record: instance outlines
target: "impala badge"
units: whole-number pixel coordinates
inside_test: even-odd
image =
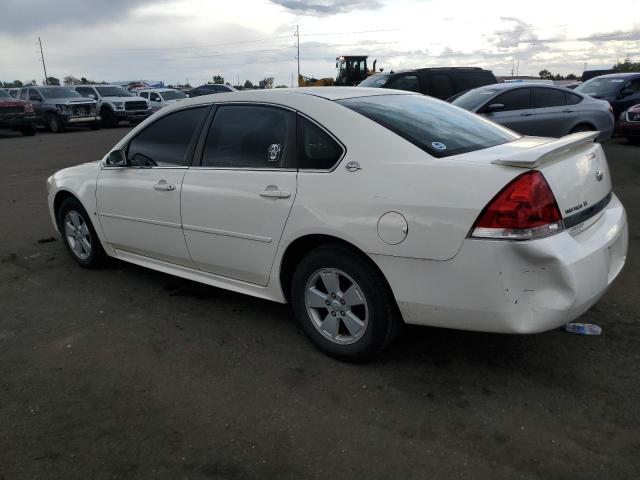
[[[599,170],[598,169],[595,173],[596,180],[599,182],[602,181],[602,180],[604,176],[603,171]]]
[[[359,163],[355,161],[351,161],[347,163],[345,167],[349,172],[355,172],[361,170],[361,167]]]

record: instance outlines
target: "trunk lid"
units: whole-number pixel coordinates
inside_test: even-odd
[[[600,144],[593,142],[599,132],[580,132],[557,139],[534,137],[523,137],[513,142],[477,152],[474,159],[463,159],[467,154],[457,156],[461,160],[472,161],[525,169],[536,169],[542,172],[555,197],[567,229],[577,228],[587,220],[597,215],[608,203],[612,187],[611,179],[605,154]]]

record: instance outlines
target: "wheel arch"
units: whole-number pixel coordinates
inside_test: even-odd
[[[582,120],[573,125],[569,131],[569,133],[576,131],[579,127],[584,126],[588,127],[595,131],[599,130],[594,123],[589,121]]]
[[[280,284],[284,298],[289,302],[290,298],[291,283],[296,266],[308,253],[317,248],[323,246],[338,246],[350,251],[364,259],[378,272],[385,283],[395,302],[395,297],[386,277],[377,264],[364,251],[353,244],[339,237],[327,234],[308,234],[297,238],[289,244],[281,257],[279,275]]]

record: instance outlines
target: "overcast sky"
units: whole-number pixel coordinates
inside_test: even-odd
[[[335,77],[335,57],[344,54],[367,54],[386,70],[422,66],[480,66],[491,69],[498,75],[508,75],[519,60],[519,74],[535,74],[543,68],[559,73],[582,73],[585,62],[588,68],[607,67],[629,55],[640,60],[640,0],[617,0],[591,5],[587,2],[552,1],[392,0],[69,0],[1,0],[0,8],[0,81],[43,79],[37,39],[42,38],[48,74],[61,78],[68,75],[106,81],[149,79],[173,83],[202,84],[218,73],[232,84],[274,76],[276,84],[289,84],[296,69],[295,29],[300,24],[300,49],[301,73],[307,76]]]

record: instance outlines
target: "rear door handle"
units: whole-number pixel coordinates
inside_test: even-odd
[[[531,116],[534,114],[530,113],[521,113],[520,116],[525,117]]]
[[[175,185],[171,184],[169,184],[164,180],[160,180],[160,181],[152,187],[156,190],[165,191],[172,191],[176,189]]]
[[[566,113],[572,113],[575,111],[570,109],[566,109],[561,112]]]
[[[277,186],[269,185],[266,189],[259,192],[259,196],[270,198],[288,198],[292,195],[289,191],[279,190]]]

